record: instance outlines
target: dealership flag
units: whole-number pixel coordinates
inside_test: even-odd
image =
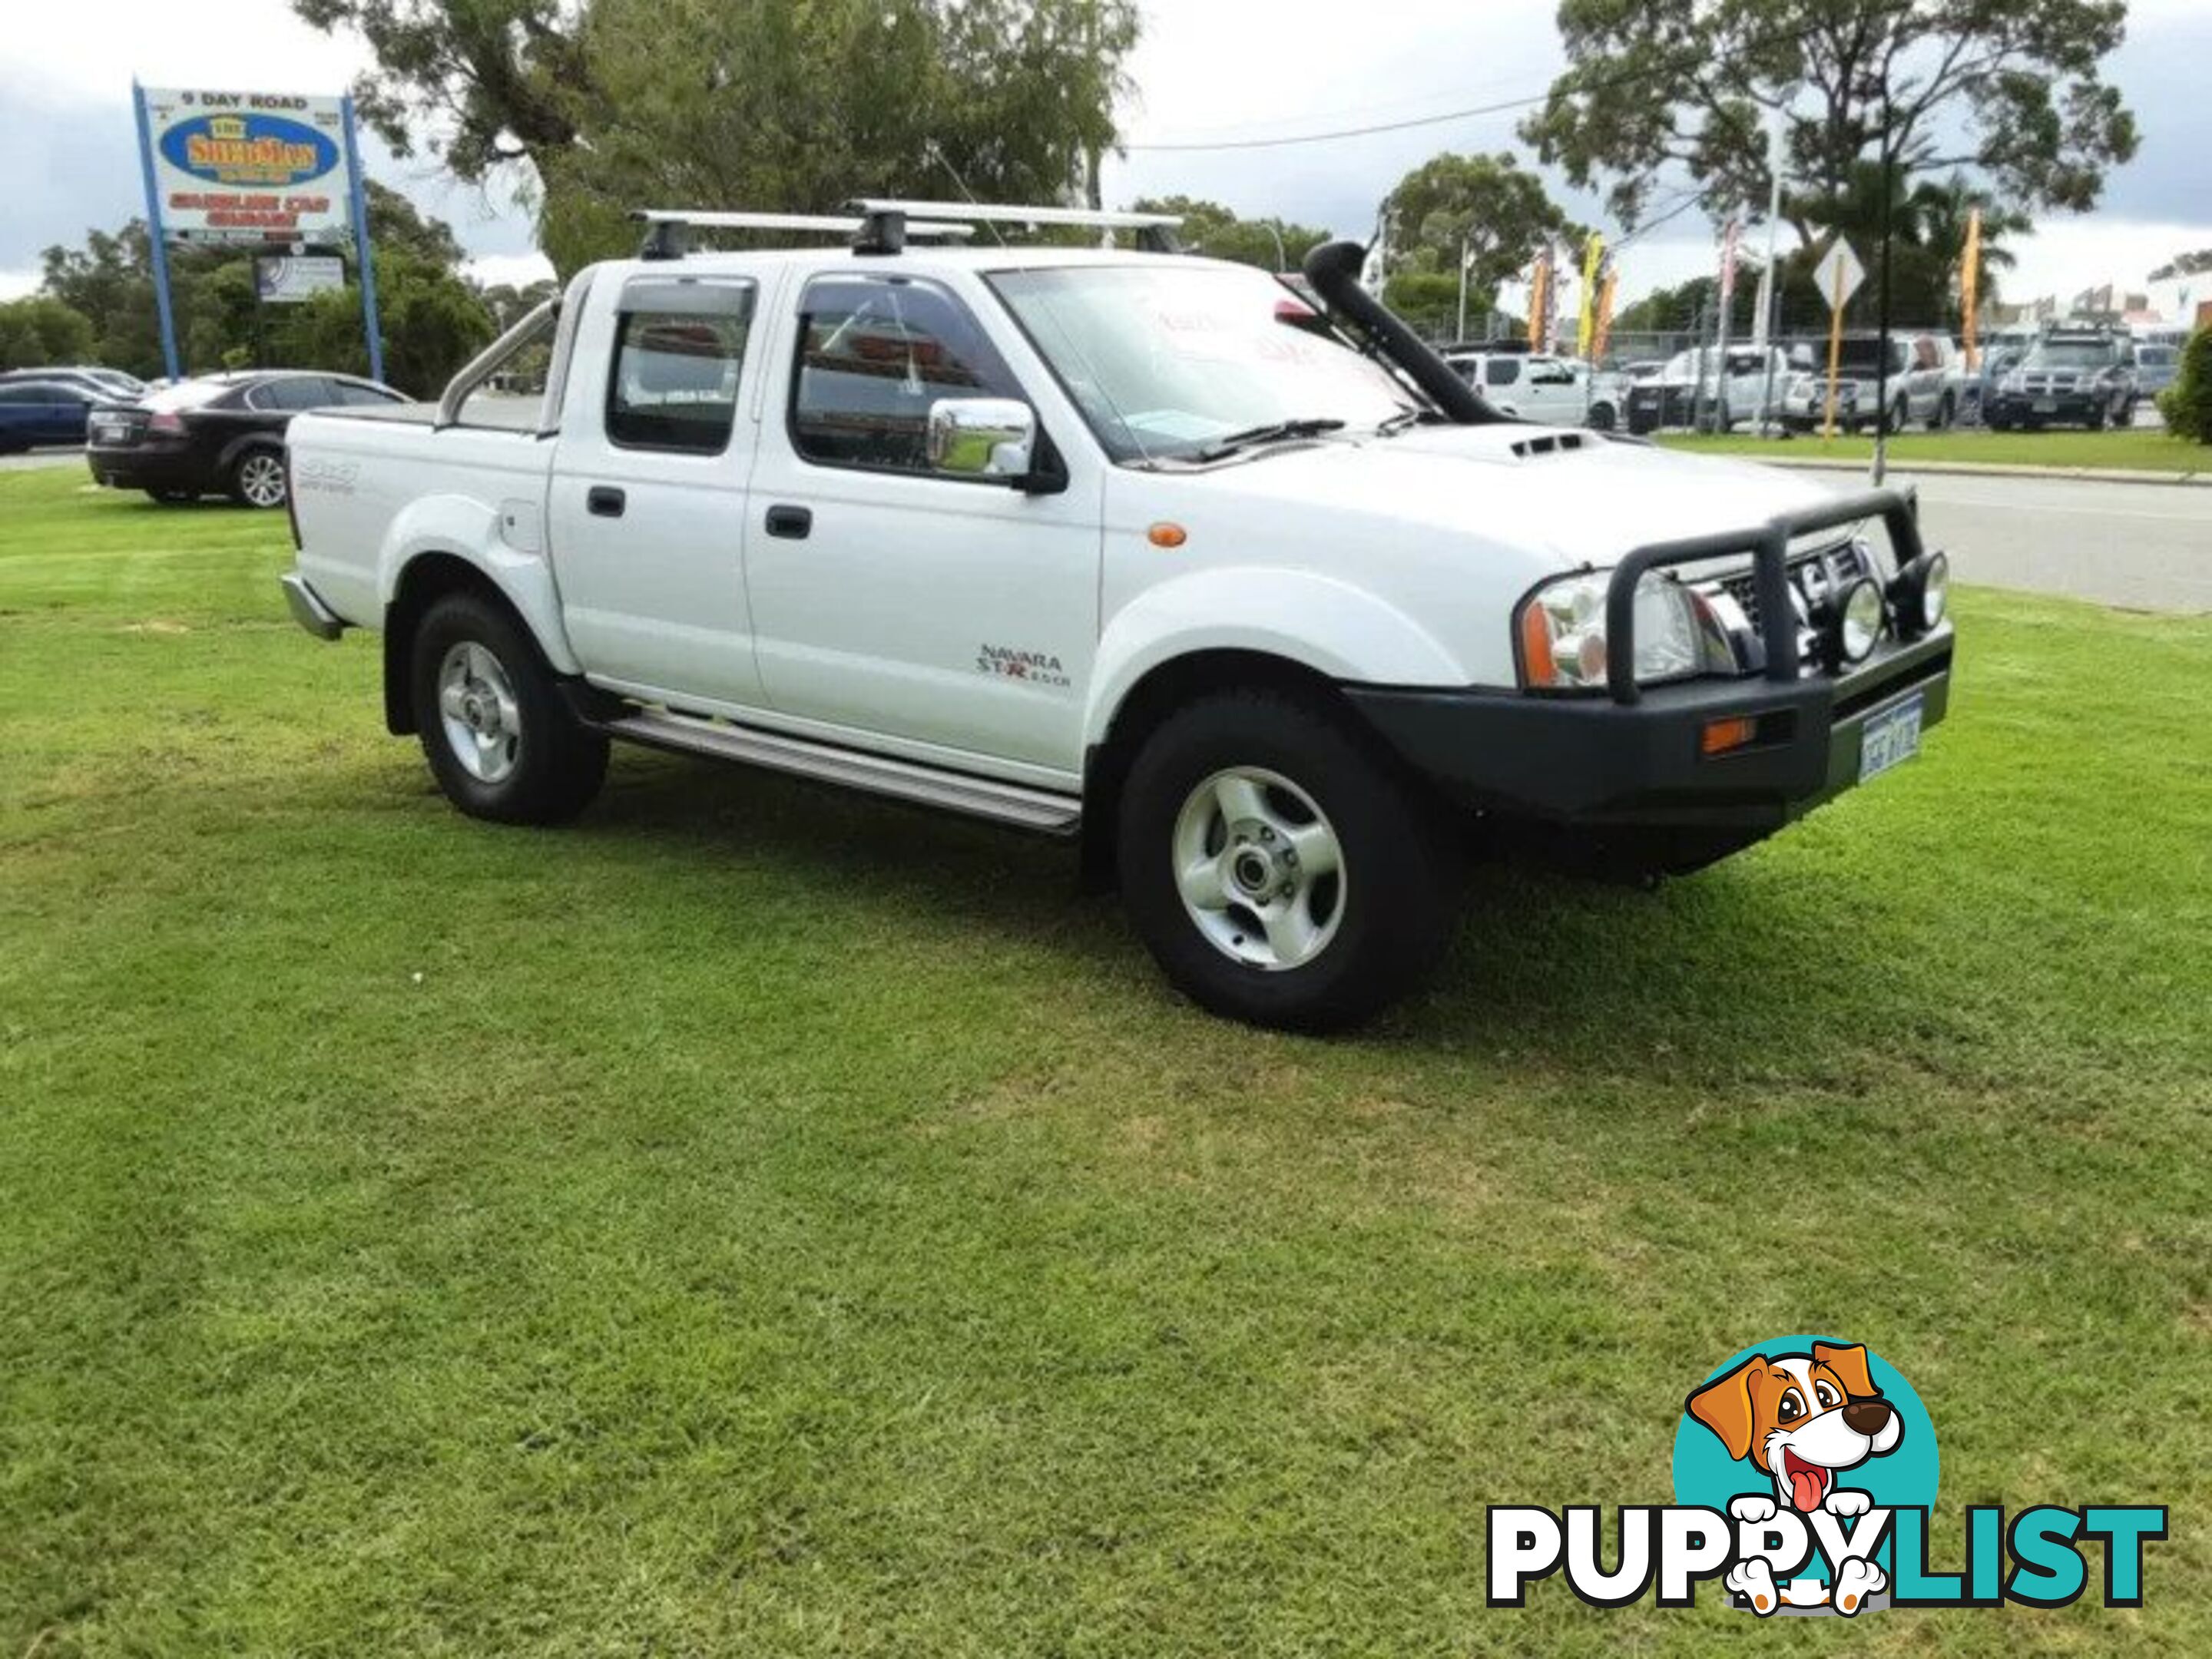
[[[1603,256],[1604,240],[1601,234],[1593,232],[1588,241],[1582,275],[1577,355],[1586,359],[1591,356],[1595,328],[1596,291]]]
[[[1549,331],[1547,326],[1552,301],[1551,287],[1553,270],[1553,254],[1547,247],[1537,256],[1532,276],[1528,319],[1528,341],[1531,351],[1545,350]]]
[[[1970,373],[1976,369],[1978,356],[1978,273],[1981,253],[1981,211],[1978,206],[1971,210],[1961,264],[1962,330],[1964,339],[1966,366]]]

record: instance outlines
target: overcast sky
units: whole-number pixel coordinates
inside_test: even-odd
[[[1174,192],[1218,199],[1249,215],[1272,213],[1364,238],[1378,199],[1406,170],[1439,150],[1516,149],[1514,113],[1443,121],[1355,139],[1260,149],[1153,149],[1406,121],[1540,94],[1560,65],[1552,0],[1370,0],[1350,9],[1311,0],[1146,0],[1147,33],[1129,69],[1139,89],[1122,118],[1132,149],[1107,172],[1109,201]],[[130,80],[283,92],[340,90],[364,63],[361,46],[307,28],[282,0],[225,0],[214,9],[161,0],[75,0],[51,6],[10,0],[0,75],[0,152],[13,162],[12,209],[0,222],[0,298],[33,286],[40,250],[53,241],[79,242],[88,226],[114,227],[143,208],[128,94]],[[2108,279],[2133,283],[2178,250],[2212,246],[2212,104],[2203,78],[2212,58],[2212,0],[2134,0],[2130,40],[2109,67],[2137,114],[2145,138],[2136,161],[2112,174],[2097,216],[2049,221],[2018,246],[2020,266],[2005,282],[2011,298],[2071,294]],[[502,191],[456,187],[423,161],[398,161],[365,137],[369,172],[451,222],[489,280],[537,273],[528,222]],[[1711,229],[1687,218],[1638,244],[1623,268],[1628,296],[1710,269],[1716,258]],[[1598,204],[1559,191],[1577,218],[1603,223]]]

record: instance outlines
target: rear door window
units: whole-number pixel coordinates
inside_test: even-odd
[[[717,455],[727,448],[734,426],[738,390],[754,312],[757,289],[750,280],[641,278],[626,284],[622,295],[605,413],[606,437],[617,447]]]
[[[1520,377],[1521,364],[1518,359],[1509,357],[1491,358],[1485,366],[1485,384],[1494,386],[1505,386],[1516,384]]]

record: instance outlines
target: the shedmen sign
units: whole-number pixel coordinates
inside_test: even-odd
[[[340,98],[149,88],[143,93],[150,131],[154,184],[166,233],[177,240],[325,242],[344,236],[349,222],[343,111]]]

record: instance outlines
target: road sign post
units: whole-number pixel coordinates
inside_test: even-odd
[[[166,376],[173,380],[183,378],[175,333],[168,265],[160,191],[156,179],[150,127],[144,90],[134,78],[132,97],[147,207],[149,250],[155,283],[157,315]]]
[[[1830,441],[1834,435],[1842,325],[1845,305],[1864,279],[1864,270],[1847,242],[1838,234],[1814,272],[1821,290],[1829,297],[1832,311],[1822,440]]]
[[[363,173],[360,160],[353,97],[348,94],[342,101],[343,127],[351,195],[354,239],[359,270],[370,379],[380,383],[384,380],[383,353]]]

